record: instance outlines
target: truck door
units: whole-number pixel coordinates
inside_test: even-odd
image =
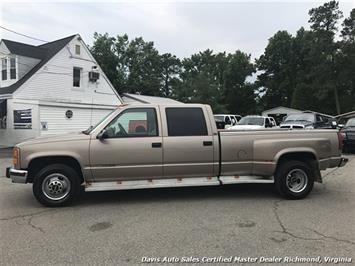
[[[124,110],[113,119],[104,129],[105,137],[97,140],[96,136],[92,136],[90,147],[90,166],[93,177],[95,181],[105,181],[132,180],[161,178],[163,173],[162,164],[162,138],[160,122],[159,123],[157,108],[153,107],[143,108],[129,108]]]
[[[212,131],[205,119],[208,115],[205,109],[198,107],[163,107],[162,114],[162,118],[164,126],[163,139],[163,171],[164,177],[173,177],[177,178],[186,176],[193,177],[208,177],[213,176],[214,150],[214,144]]]

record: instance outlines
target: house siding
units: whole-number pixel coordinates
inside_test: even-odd
[[[98,104],[117,106],[121,103],[118,95],[113,90],[109,83],[104,77],[103,71],[99,68],[100,78],[96,83],[89,82],[88,74],[92,69],[93,66],[97,65],[91,56],[87,51],[83,42],[79,41],[75,38],[65,47],[58,53],[32,77],[19,88],[14,94],[14,98],[53,101],[71,103]],[[77,67],[82,68],[81,83],[80,88],[73,87],[73,67]],[[74,46],[79,43],[81,46],[81,57],[74,56]]]
[[[112,109],[83,108],[73,107],[67,107],[45,106],[40,105],[40,122],[46,122],[48,129],[46,130],[41,130],[41,135],[46,135],[67,133],[72,131],[76,131],[78,132],[87,129],[89,125],[94,125],[98,123],[102,118],[112,111]],[[73,114],[72,118],[68,119],[65,115],[67,110],[72,110]]]

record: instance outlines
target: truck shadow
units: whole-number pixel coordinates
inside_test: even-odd
[[[255,199],[259,200],[266,199],[279,199],[279,195],[275,192],[273,184],[239,184],[237,185],[216,186],[208,187],[194,187],[172,188],[160,188],[150,189],[130,190],[83,193],[80,201],[77,205],[89,205],[115,203],[125,204],[136,203],[159,202],[176,201],[176,202],[200,200],[220,200],[243,199],[251,200]]]

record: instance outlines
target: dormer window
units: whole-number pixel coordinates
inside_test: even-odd
[[[7,58],[2,58],[2,80],[7,80]]]
[[[16,79],[16,58],[10,58],[10,79]]]
[[[80,45],[75,45],[75,53],[76,55],[80,55],[80,49],[81,49]]]

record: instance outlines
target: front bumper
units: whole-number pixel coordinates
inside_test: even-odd
[[[27,183],[27,181],[28,171],[24,170],[20,170],[11,168],[12,167],[7,167],[6,170],[6,177],[11,179],[12,181],[12,183]]]

